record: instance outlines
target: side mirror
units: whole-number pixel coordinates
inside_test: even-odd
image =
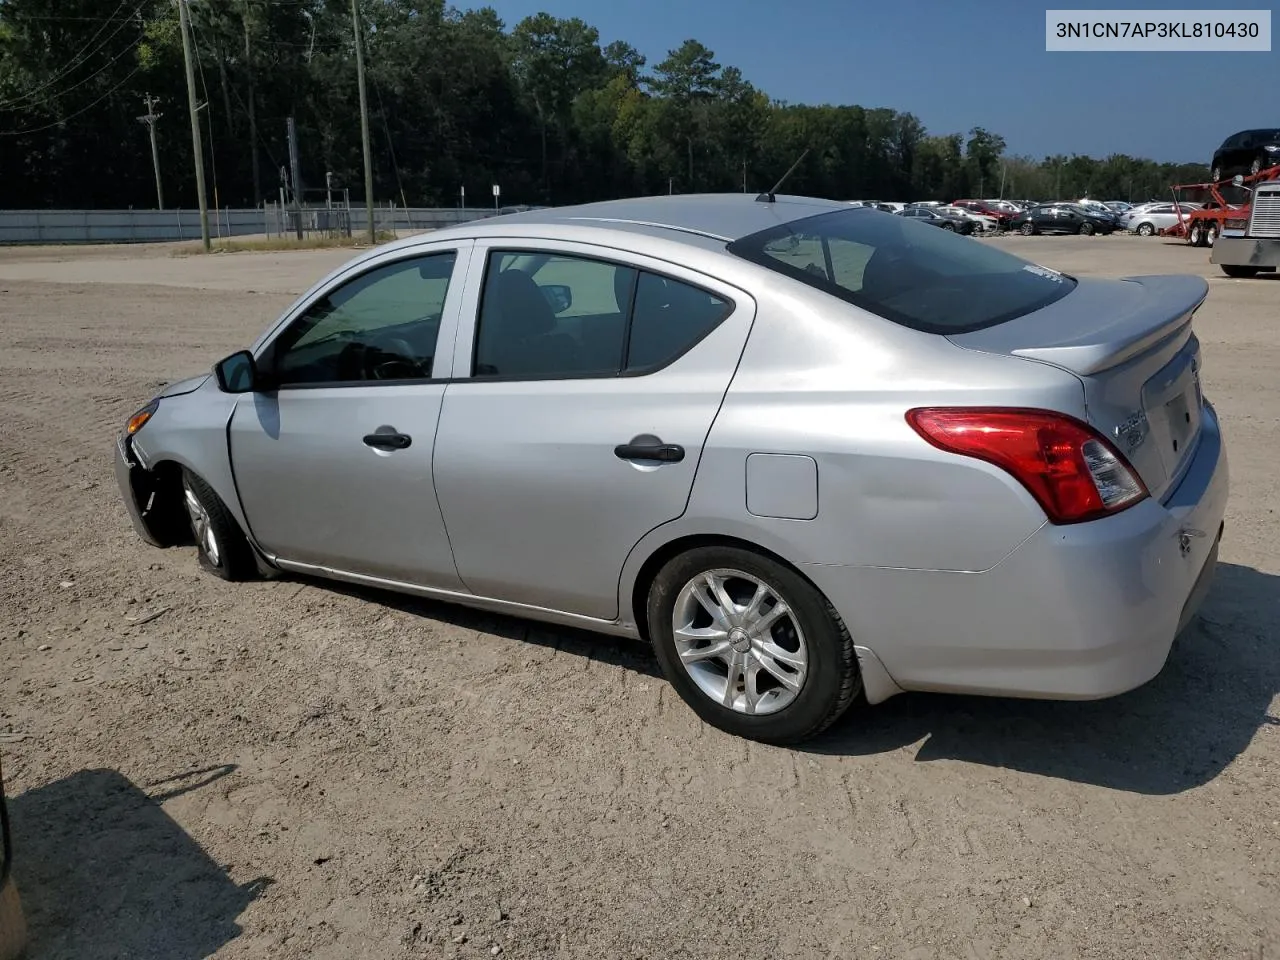
[[[551,284],[540,287],[544,296],[556,314],[562,313],[572,305],[572,293],[569,286],[558,284]]]
[[[245,350],[233,354],[218,362],[213,369],[220,390],[227,393],[237,394],[252,392],[258,381],[255,359],[249,351]]]

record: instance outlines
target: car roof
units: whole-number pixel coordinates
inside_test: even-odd
[[[651,235],[655,229],[673,234],[671,239],[679,241],[681,233],[692,243],[695,237],[730,242],[774,226],[837,210],[850,211],[851,207],[843,202],[779,194],[772,203],[756,200],[753,194],[724,194],[663,195],[539,209],[475,221],[447,229],[449,234],[458,233],[463,235],[497,226],[592,226]],[[446,231],[437,231],[433,236],[441,236]]]

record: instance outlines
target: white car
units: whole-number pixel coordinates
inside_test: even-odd
[[[998,221],[993,217],[977,213],[962,207],[952,206],[939,206],[933,210],[941,216],[958,217],[975,222],[975,229],[985,232],[993,232],[997,229]]]
[[[1181,203],[1175,206],[1174,202],[1167,202],[1140,207],[1126,212],[1120,219],[1120,228],[1134,232],[1141,236],[1150,236],[1179,223],[1179,207],[1184,220],[1191,211],[1201,208],[1200,203]]]

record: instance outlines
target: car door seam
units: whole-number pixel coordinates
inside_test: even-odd
[[[240,508],[240,512],[244,519],[244,531],[246,538],[257,552],[264,557],[274,562],[275,556],[264,549],[258,540],[252,529],[248,510],[238,482],[232,450],[232,422],[241,404],[239,397],[232,406],[224,427],[226,444],[228,472],[230,476],[233,490]]]
[[[755,298],[743,291],[745,301],[751,304],[752,314],[733,369],[726,382],[717,406],[699,446],[699,451],[683,506],[676,516],[657,524],[642,535],[633,545],[624,558],[618,574],[615,622],[624,623],[624,617],[634,616],[634,611],[629,611],[624,603],[623,579],[628,565],[640,544],[657,530],[679,520],[685,516],[695,488],[698,471],[706,452],[707,442],[721,413],[728,394],[739,372],[746,348],[758,317],[759,305]]]

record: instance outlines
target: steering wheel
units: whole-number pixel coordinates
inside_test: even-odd
[[[398,337],[389,337],[369,349],[366,353],[366,362],[371,364],[367,371],[369,379],[388,380],[413,378],[425,376],[421,363],[415,356],[415,351],[407,341]],[[388,356],[392,358],[373,362],[377,358]]]

